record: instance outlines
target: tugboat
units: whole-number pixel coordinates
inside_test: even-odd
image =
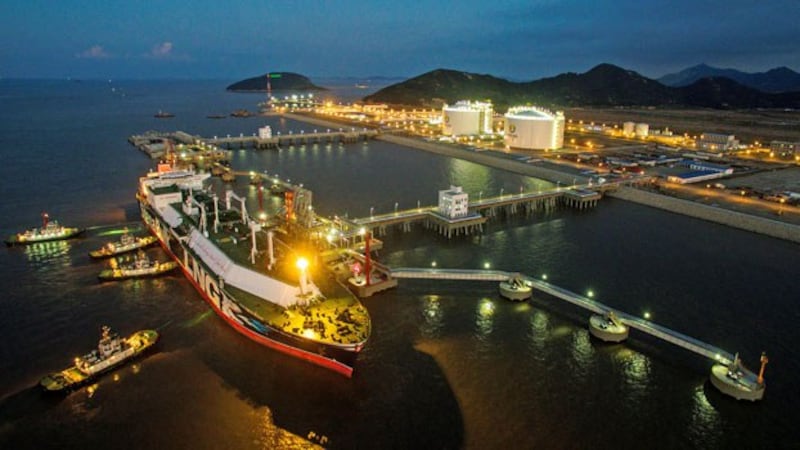
[[[120,266],[115,259],[111,261],[112,268],[101,271],[98,277],[101,281],[112,281],[123,280],[131,278],[137,278],[152,277],[168,273],[178,267],[177,263],[173,261],[159,262],[150,260],[146,253],[140,251],[132,263]]]
[[[589,332],[595,337],[605,342],[620,342],[626,340],[629,334],[629,329],[613,311],[609,311],[604,314],[597,314],[590,316],[589,325]]]
[[[761,400],[763,397],[766,385],[764,379],[764,370],[768,360],[767,356],[763,352],[760,360],[761,364],[759,374],[757,375],[745,367],[742,363],[737,352],[731,365],[715,364],[712,368],[710,378],[711,384],[723,393],[733,397],[739,400],[748,400],[752,401]]]
[[[75,358],[74,365],[60,372],[53,373],[44,377],[39,383],[42,388],[49,392],[62,391],[79,386],[139,355],[156,343],[159,337],[158,331],[152,330],[141,330],[126,338],[122,338],[116,333],[112,332],[108,326],[103,326],[102,335],[97,348],[84,356]]]
[[[157,238],[153,236],[136,237],[130,234],[126,231],[117,242],[109,242],[101,248],[97,250],[89,252],[89,255],[93,258],[101,258],[113,256],[125,253],[152,245],[157,243]]]
[[[50,221],[48,213],[44,212],[42,215],[43,224],[41,228],[34,228],[11,236],[4,241],[8,246],[23,244],[28,244],[49,241],[63,240],[78,236],[84,231],[83,229],[66,227],[60,225],[56,220]]]

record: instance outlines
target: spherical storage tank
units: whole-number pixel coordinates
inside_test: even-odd
[[[545,109],[534,107],[516,107],[510,109],[505,115],[505,144],[509,147],[523,149],[558,149],[563,147],[564,133],[564,117],[561,111],[554,113]]]

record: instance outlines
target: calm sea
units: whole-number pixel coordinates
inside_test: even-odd
[[[223,81],[0,81],[0,181],[2,188],[0,231],[4,235],[36,225],[42,210],[64,223],[90,227],[85,239],[2,250],[0,263],[0,448],[192,448],[305,448],[324,439],[331,448],[750,449],[800,448],[798,389],[800,329],[800,246],[607,198],[591,211],[558,210],[550,213],[491,221],[481,237],[447,240],[421,230],[387,235],[379,259],[392,266],[494,268],[538,275],[575,292],[593,291],[600,301],[633,314],[651,313],[654,321],[741,355],[754,368],[763,349],[770,355],[765,400],[747,405],[719,394],[707,381],[711,361],[634,332],[626,343],[606,346],[588,337],[586,312],[541,295],[524,304],[503,301],[494,283],[403,281],[398,289],[363,300],[373,319],[373,333],[351,380],[254,344],[222,323],[181,276],[113,283],[96,282],[104,263],[92,261],[86,254],[124,229],[140,227],[134,196],[137,180],[153,163],[125,141],[128,136],[150,130],[181,130],[205,136],[251,133],[267,123],[280,132],[312,130],[313,126],[273,117],[207,119],[240,108],[255,110],[261,95],[225,93]],[[366,144],[297,147],[276,151],[234,150],[233,165],[240,170],[267,170],[312,188],[319,214],[359,216],[436,203],[436,191],[459,184],[476,197],[547,188],[550,183],[373,140]],[[73,357],[93,348],[105,323],[124,334],[143,328],[156,328],[163,334],[157,352],[69,395],[48,397],[34,386],[44,374],[67,367]],[[366,94],[346,86],[325,95]],[[255,202],[255,192],[242,180],[237,188]],[[154,119],[158,109],[175,113],[173,119]]]

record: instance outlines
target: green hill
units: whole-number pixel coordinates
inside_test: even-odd
[[[300,74],[288,72],[270,72],[270,73],[254,77],[239,81],[228,86],[225,90],[237,92],[267,92],[267,76],[269,75],[270,86],[272,91],[298,91],[327,90],[324,88],[313,84],[310,79]]]
[[[383,89],[364,98],[366,102],[399,104],[413,106],[435,107],[461,100],[491,100],[500,112],[509,106],[529,103],[554,107],[583,106],[611,107],[616,106],[677,106],[719,108],[800,108],[800,93],[770,94],[746,87],[728,79],[702,79],[683,87],[670,87],[632,71],[609,64],[601,64],[582,74],[567,73],[534,81],[517,83],[488,75],[483,75],[444,69],[438,69]]]

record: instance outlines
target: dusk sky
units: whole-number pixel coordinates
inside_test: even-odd
[[[273,71],[292,71],[311,76],[412,76],[440,67],[495,75],[520,80],[531,80],[568,71],[583,72],[604,61],[656,77],[700,63],[749,71],[761,71],[781,65],[800,70],[800,0],[741,1],[737,0],[607,1],[582,0],[472,1],[447,2],[425,1],[230,1],[188,0],[178,1],[4,0],[0,5],[0,78],[209,78],[238,79]]]

